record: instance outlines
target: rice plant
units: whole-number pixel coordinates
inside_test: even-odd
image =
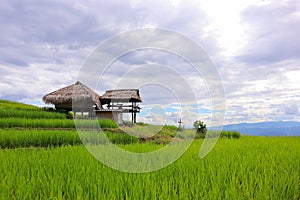
[[[196,140],[188,150],[180,159],[161,170],[142,174],[134,174],[124,173],[110,168],[99,162],[82,146],[66,146],[58,148],[52,148],[42,149],[38,148],[6,150],[0,150],[0,199],[226,199],[284,199],[299,200],[300,137],[251,137],[245,136],[238,140],[221,139],[207,157],[200,159],[198,153],[203,140]],[[120,147],[136,152],[153,151],[162,146],[151,143],[142,144],[120,145]]]
[[[0,118],[19,118],[38,119],[64,119],[66,118],[65,114],[61,113],[53,112],[48,112],[41,110],[34,110],[30,111],[26,110],[6,109],[0,109]]]
[[[17,118],[0,118],[0,128],[53,128],[76,128],[76,126],[74,120],[66,119],[37,119]],[[114,121],[109,119],[97,119],[98,123],[101,128],[118,128],[118,124]],[[95,125],[95,121],[93,120],[77,120],[76,122],[78,127],[79,126],[83,128],[91,128]]]
[[[198,134],[197,133],[196,138],[213,137],[231,138],[235,139],[239,139],[241,136],[240,132],[236,131],[230,131],[224,130],[220,131],[216,130],[210,130],[205,134]]]
[[[78,133],[74,130],[65,131],[59,130],[24,130],[4,129],[0,129],[0,148],[5,149],[19,148],[30,147],[56,147],[68,145],[81,145],[82,143],[81,139],[84,138],[86,143],[97,144],[103,144],[106,142],[101,137],[97,137],[97,134],[87,131],[81,133],[82,138],[80,138]],[[138,142],[138,138],[125,134],[113,133],[105,131],[104,133],[111,142],[117,144],[129,144]]]

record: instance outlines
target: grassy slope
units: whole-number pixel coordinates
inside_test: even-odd
[[[13,109],[30,110],[38,110],[41,108],[32,105],[16,102],[11,101],[7,100],[1,100],[0,98],[0,109]]]

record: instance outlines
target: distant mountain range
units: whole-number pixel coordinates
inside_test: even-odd
[[[224,125],[222,130],[234,130],[238,131],[242,134],[250,135],[267,136],[300,136],[300,122],[286,121],[281,121],[277,122],[270,122],[250,123],[245,123]],[[219,129],[222,127],[213,127],[211,129]]]

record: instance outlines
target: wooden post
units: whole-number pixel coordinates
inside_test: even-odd
[[[131,115],[132,119],[132,126],[134,124],[134,120],[133,109],[133,101],[132,103]]]
[[[136,112],[134,112],[134,123],[136,123]]]
[[[180,117],[180,120],[178,122],[179,126],[178,127],[178,131],[182,131],[183,130],[182,123],[183,123]]]
[[[136,102],[134,102],[134,106],[133,110],[134,114],[134,123],[136,123]]]

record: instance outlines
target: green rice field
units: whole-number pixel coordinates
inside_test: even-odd
[[[158,171],[142,174],[133,174],[117,171],[103,165],[87,152],[83,146],[68,146],[57,148],[36,148],[6,149],[0,151],[1,164],[0,169],[0,177],[1,199],[299,199],[300,163],[300,138],[292,137],[275,138],[251,137],[243,137],[239,140],[221,139],[213,150],[207,157],[200,159],[197,154],[202,141],[198,140],[194,142],[188,151],[177,161],[165,168]],[[150,143],[146,144],[138,144],[124,145],[123,148],[134,150],[139,148],[156,149],[157,145]]]
[[[62,125],[54,125],[54,120],[75,125],[71,119],[46,117],[49,113],[40,114],[41,118],[37,118],[26,112],[35,112],[39,109],[29,105],[0,100],[0,109],[11,109],[15,116],[7,117],[0,117],[0,124],[8,124],[0,129],[0,199],[129,199],[237,199],[289,199],[300,200],[300,137],[269,137],[241,136],[236,132],[224,132],[211,152],[201,160],[198,155],[203,139],[195,139],[191,146],[180,158],[170,165],[160,170],[147,173],[126,173],[112,169],[106,166],[93,157],[82,144],[74,126],[66,127]],[[141,142],[135,137],[122,133],[118,133],[119,129],[112,121],[101,121],[102,125],[107,127],[106,136],[120,148],[133,152],[150,152],[164,147],[168,143],[153,141]],[[174,134],[174,127],[166,127],[158,134],[168,141]],[[44,124],[42,128],[34,124]],[[17,109],[23,111],[18,114]]]

